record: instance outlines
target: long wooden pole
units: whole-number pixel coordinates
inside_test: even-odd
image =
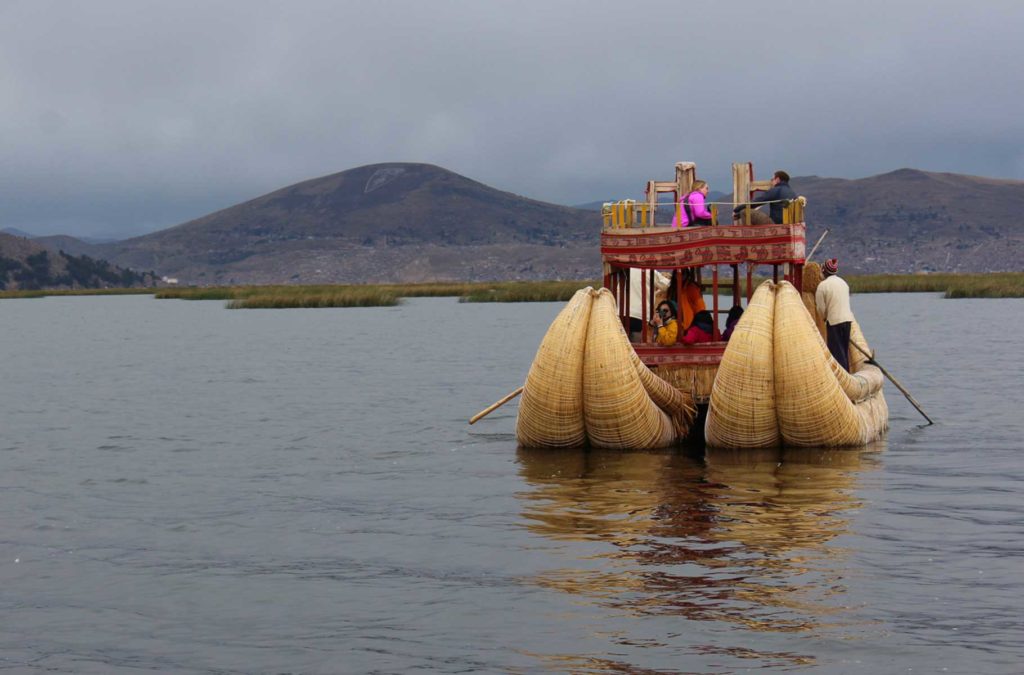
[[[470,418],[469,422],[470,426],[483,417],[489,414],[506,403],[522,393],[525,387],[521,386],[509,394],[508,394],[497,402],[486,408]]]
[[[929,425],[934,424],[933,420],[929,417],[914,398],[886,369],[879,363],[875,360],[874,355],[869,353],[855,342],[851,340],[850,343],[869,360],[867,361],[878,367],[881,371],[904,395],[907,399],[924,417],[928,421]]]
[[[805,262],[811,262],[812,258],[825,237],[829,234],[829,230],[830,229],[826,228],[817,241],[811,251],[809,255],[806,255]]]

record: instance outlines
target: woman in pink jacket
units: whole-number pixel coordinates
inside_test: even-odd
[[[694,180],[692,191],[680,199],[678,212],[672,227],[686,227],[690,225],[712,225],[712,215],[706,206],[706,197],[710,188],[704,180]]]

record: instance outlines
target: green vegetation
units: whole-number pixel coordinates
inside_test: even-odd
[[[82,296],[105,295],[151,295],[155,292],[153,288],[137,287],[139,288],[91,288],[69,289],[29,289],[7,290],[0,291],[0,299],[15,298],[38,298],[52,296]]]
[[[458,297],[461,302],[565,302],[579,289],[589,285],[599,289],[600,280],[578,281],[450,282],[414,284],[334,285],[299,286],[293,285],[163,288],[134,288],[0,291],[0,298],[37,297],[48,295],[112,295],[153,293],[159,299],[209,300],[227,300],[229,308],[294,308],[395,306],[405,297]],[[943,292],[947,298],[1024,297],[1024,273],[991,273],[987,274],[946,274],[868,275],[845,277],[854,293],[917,292]],[[731,295],[730,279],[721,278],[721,295]],[[745,293],[746,281],[741,279],[741,289]],[[754,278],[754,288],[764,279]]]
[[[527,302],[568,300],[575,291],[588,285],[599,286],[597,281],[548,281],[544,282],[441,282],[417,284],[333,285],[299,286],[240,286],[197,288],[163,288],[156,292],[156,297],[162,299],[206,300],[228,300],[227,308],[356,307],[397,305],[403,297],[457,297],[466,302]]]
[[[846,278],[853,293],[923,292],[943,292],[946,298],[1017,298],[1024,297],[1024,273],[994,273],[972,274],[935,273],[931,274],[877,275],[853,276]]]
[[[487,284],[478,284],[470,291],[460,297],[460,302],[527,302],[566,301],[570,299],[576,291],[587,286],[601,288],[601,281],[592,280],[590,281],[547,281],[525,282],[506,282]]]

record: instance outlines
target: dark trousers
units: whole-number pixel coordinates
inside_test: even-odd
[[[826,324],[827,330],[827,344],[830,352],[837,362],[841,365],[849,372],[849,347],[851,327],[851,322],[844,322],[836,325]]]

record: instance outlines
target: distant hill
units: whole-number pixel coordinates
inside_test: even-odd
[[[596,246],[601,217],[596,213],[545,203],[498,190],[436,166],[424,164],[392,163],[366,166],[299,183],[170,229],[94,248],[103,257],[134,268],[153,269],[187,283],[305,283],[458,279],[506,279],[575,278],[595,275],[601,263]]]
[[[299,183],[171,228],[133,239],[94,245],[67,237],[38,238],[52,249],[107,259],[126,268],[151,269],[193,284],[254,283],[322,283],[392,281],[593,278],[599,274],[600,201],[574,208],[541,202],[496,189],[430,164],[391,163],[365,166]],[[817,256],[840,256],[846,272],[984,271],[1019,270],[1024,252],[1024,182],[904,169],[857,180],[808,176],[793,178],[793,189],[807,197],[808,245],[827,227],[832,231]],[[713,201],[730,199],[721,193],[712,193]],[[658,221],[672,216],[667,208]]]
[[[96,244],[87,240],[65,235],[49,235],[34,237],[33,241],[53,251],[62,251],[74,255],[97,255]]]
[[[51,250],[34,240],[0,232],[0,290],[55,288],[100,288],[150,286],[154,284],[153,274],[144,274],[114,266],[105,261]]]
[[[34,238],[34,235],[14,227],[7,227],[0,229],[0,233],[3,233],[18,237],[29,238],[29,239]]]
[[[926,172],[913,169],[901,169],[890,173],[854,180],[810,176],[794,178],[791,183],[797,193],[808,197],[806,212],[809,246],[826,226],[831,230],[818,255],[842,256],[844,269],[855,272],[982,271],[1019,271],[1024,250],[1024,181],[1004,180],[956,174]]]

